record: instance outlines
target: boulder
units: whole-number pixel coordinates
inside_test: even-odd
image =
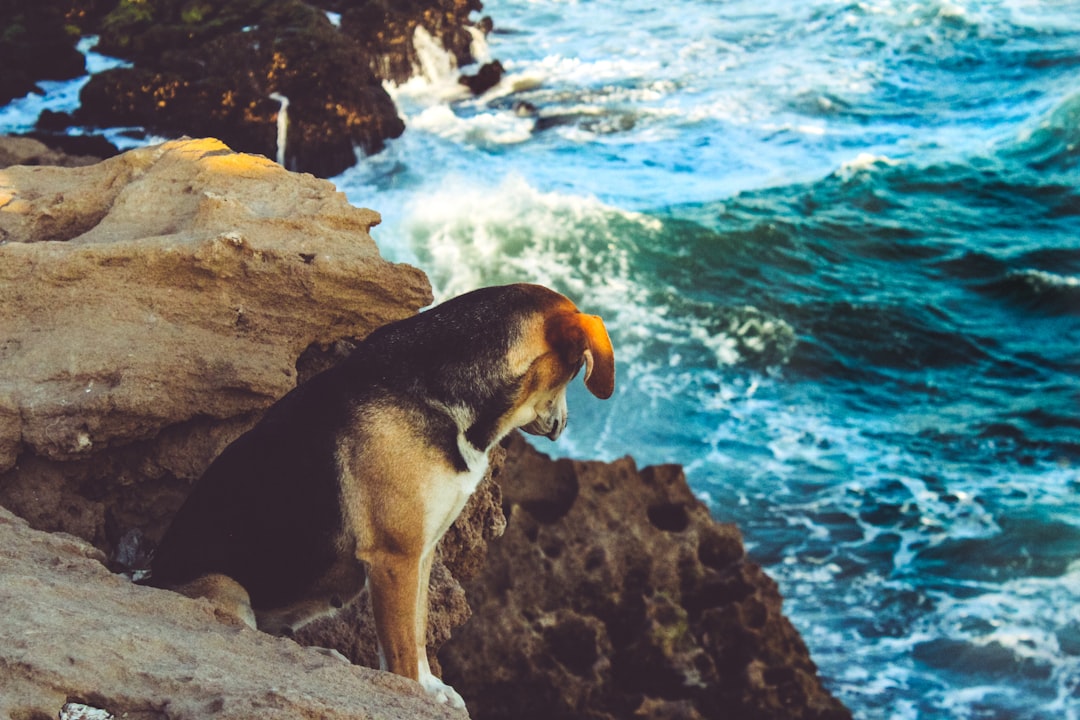
[[[95,164],[101,161],[102,157],[93,155],[72,154],[48,145],[41,141],[30,137],[6,136],[0,136],[0,169],[15,165],[45,165],[69,167],[75,167]]]
[[[140,534],[156,541],[190,485],[223,446],[252,424],[266,407],[297,384],[299,359],[310,349],[365,335],[382,324],[408,316],[431,301],[430,286],[420,270],[383,261],[367,230],[380,221],[377,213],[353,207],[327,181],[290,173],[264,158],[236,153],[214,140],[183,140],[129,152],[93,166],[78,168],[10,167],[0,174],[0,358],[0,502],[45,530],[63,530],[86,538],[115,558],[124,542],[129,550]]]
[[[464,584],[474,616],[441,651],[445,677],[467,700],[473,718],[588,718],[592,719],[653,718],[850,718],[850,713],[824,689],[804,643],[783,614],[776,584],[746,557],[738,529],[712,520],[706,507],[692,495],[679,466],[650,467],[639,471],[629,457],[612,463],[551,460],[514,435],[501,476],[507,527],[503,537],[491,543],[482,575]]]

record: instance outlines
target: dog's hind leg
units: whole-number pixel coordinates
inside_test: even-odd
[[[223,574],[213,572],[182,584],[169,586],[173,591],[192,598],[205,598],[214,606],[215,614],[228,622],[241,623],[253,629],[257,627],[256,616],[252,609],[249,593],[240,583]]]

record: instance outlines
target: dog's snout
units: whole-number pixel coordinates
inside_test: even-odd
[[[554,418],[551,428],[546,434],[547,438],[553,441],[558,439],[562,432],[565,423],[559,418]]]

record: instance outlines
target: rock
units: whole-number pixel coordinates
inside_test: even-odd
[[[50,165],[68,167],[77,167],[95,164],[103,158],[87,155],[71,154],[55,149],[36,139],[27,137],[0,136],[0,169],[14,165]]]
[[[446,679],[466,697],[474,718],[850,718],[850,713],[823,688],[803,641],[782,614],[778,589],[757,565],[746,559],[737,528],[712,521],[705,506],[691,494],[680,468],[666,465],[638,471],[629,457],[610,464],[548,459],[515,435],[501,477],[508,525],[504,537],[491,543],[484,573],[464,586],[475,616],[441,652]]]
[[[43,3],[3,3],[3,31],[0,35],[0,67],[5,68],[0,74],[0,105],[33,92],[40,92],[37,82],[41,80],[64,80],[77,77],[85,72],[84,57],[75,47],[79,30],[69,22],[62,2]]]
[[[216,140],[185,140],[133,151],[85,168],[13,167],[0,173],[0,348],[0,501],[41,529],[73,532],[113,555],[122,539],[134,529],[156,542],[190,484],[225,445],[255,421],[263,409],[296,385],[298,359],[312,346],[326,346],[412,314],[431,301],[430,286],[420,270],[383,261],[368,233],[378,214],[353,207],[328,182],[289,173],[264,158],[234,153]]]
[[[501,80],[504,73],[504,69],[502,65],[498,60],[484,64],[474,75],[469,75],[463,74],[460,78],[460,82],[467,87],[475,95],[480,95],[498,84]]]
[[[474,0],[415,0],[393,3],[372,0],[344,10],[339,29],[318,5],[297,0],[234,0],[216,5],[153,0],[139,3],[121,3],[102,21],[99,51],[133,60],[133,67],[117,68],[95,75],[83,89],[74,123],[103,126],[137,125],[166,136],[185,134],[216,137],[238,150],[277,158],[280,102],[270,96],[275,93],[288,99],[284,163],[287,168],[330,177],[356,163],[356,147],[369,154],[381,151],[387,139],[399,136],[405,127],[381,82],[407,80],[419,65],[412,38],[421,26],[441,41],[460,62],[471,62],[470,12],[481,5]]]
[[[393,675],[355,666],[283,638],[276,638],[219,617],[208,602],[136,585],[104,568],[100,551],[75,537],[32,530],[25,522],[0,507],[0,603],[5,611],[0,627],[0,717],[33,720],[61,717],[196,720],[211,717],[226,720],[315,718],[368,720],[466,717],[465,713],[434,704],[417,684]]]
[[[471,13],[483,9],[479,0],[366,0],[344,11],[342,15],[341,30],[358,44],[368,49],[372,74],[381,79],[401,85],[412,77],[422,65],[422,59],[414,40],[418,27],[422,29],[453,57],[458,67],[475,62],[472,53],[473,32],[488,33],[493,25],[488,17],[474,23],[468,18]]]

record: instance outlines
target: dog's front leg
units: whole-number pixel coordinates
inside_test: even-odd
[[[426,691],[442,703],[447,703],[456,708],[464,708],[465,704],[463,699],[454,689],[432,674],[429,663],[426,646],[429,604],[429,593],[430,577],[434,556],[434,548],[427,550],[421,561],[416,617],[416,633],[419,681]]]
[[[415,634],[417,597],[421,561],[417,555],[386,552],[370,560],[368,578],[382,669],[419,681],[419,664]]]

